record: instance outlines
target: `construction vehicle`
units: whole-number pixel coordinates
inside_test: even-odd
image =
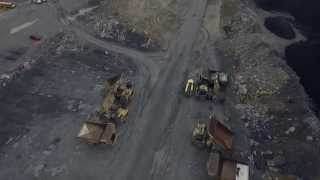
[[[194,92],[194,80],[193,79],[189,79],[186,84],[185,88],[185,92],[186,96],[192,96]]]
[[[103,115],[106,119],[111,120],[119,121],[118,120],[124,121],[124,120],[128,115],[128,109],[126,108],[118,107],[120,106],[114,104],[107,110],[109,111],[104,112]]]
[[[217,95],[220,93],[221,89],[221,88],[225,88],[228,83],[228,76],[227,74],[216,70],[208,69],[209,70],[205,71],[201,74],[200,73],[199,82],[202,84],[206,84],[204,85],[208,86],[209,92],[210,90],[213,95]]]
[[[201,81],[205,81],[209,86],[212,86],[216,84],[214,83],[219,83],[220,86],[226,86],[228,83],[228,75],[225,73],[217,70],[211,69],[207,69],[207,70],[202,72],[202,74],[200,74],[200,79]]]
[[[124,107],[128,106],[129,102],[130,104],[130,99],[133,95],[134,94],[131,82],[129,81],[128,81],[124,83],[119,82],[116,84],[114,92],[114,97],[115,95],[116,100],[118,100],[119,104]]]
[[[213,115],[209,116],[209,121],[208,125],[199,121],[198,121],[193,130],[192,137],[192,143],[202,148],[206,147],[210,149],[210,154],[209,158],[207,162],[207,172],[209,176],[215,179],[220,180],[249,180],[249,169],[247,164],[231,159],[230,155],[233,145],[233,134],[229,127],[224,123],[220,121]]]
[[[224,148],[224,149],[228,151],[232,150],[233,140],[233,133],[228,126],[221,121],[220,121],[213,115],[212,114],[209,118],[209,123],[208,125],[205,123],[198,121],[193,130],[192,137],[192,143],[200,147],[205,147],[212,148],[214,145],[215,147],[220,146]]]
[[[106,88],[104,97],[100,110],[100,114],[102,114],[106,117],[111,120],[124,120],[125,118],[128,114],[128,110],[127,108],[131,100],[131,98],[134,94],[132,85],[130,81],[127,81],[121,78],[114,83],[115,84],[109,83],[105,86],[110,86],[113,88]]]
[[[117,140],[116,127],[115,123],[111,122],[105,122],[101,121],[101,120],[98,113],[94,113],[96,114],[91,115],[87,121],[85,121],[80,130],[78,137],[88,143],[93,144],[104,144],[113,145],[116,141]]]
[[[207,69],[209,70],[204,71],[200,74],[196,80],[190,79],[187,82],[184,91],[187,96],[192,96],[194,93],[197,97],[201,98],[203,97],[206,99],[210,100],[214,100],[214,98],[220,96],[221,92],[224,90],[228,83],[228,76],[227,74],[220,71],[213,70]]]
[[[232,159],[224,158],[222,153],[218,151],[212,151],[209,156],[209,158],[207,162],[207,169],[208,175],[214,179],[227,180],[249,180],[249,168],[247,164],[237,161]]]
[[[108,81],[105,87],[103,95],[103,100],[100,107],[100,110],[95,113],[89,117],[89,119],[84,122],[78,135],[79,138],[89,143],[96,144],[114,144],[117,138],[116,127],[120,119],[122,122],[128,114],[128,106],[134,93],[132,83],[121,76],[118,76]]]
[[[4,8],[5,9],[12,9],[16,7],[16,5],[14,3],[10,2],[0,1],[0,9]]]

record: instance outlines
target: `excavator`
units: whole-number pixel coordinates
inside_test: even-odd
[[[118,135],[117,137],[116,127],[119,121],[124,121],[128,114],[128,107],[132,97],[134,93],[133,90],[133,86],[131,82],[127,80],[122,76],[117,76],[117,77],[110,79],[105,86],[103,99],[99,111],[94,113],[86,120],[82,126],[78,135],[78,138],[88,143],[95,144],[108,144],[112,145],[116,142]]]

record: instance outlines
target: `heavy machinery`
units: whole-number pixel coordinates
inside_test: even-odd
[[[207,162],[207,169],[208,175],[214,179],[227,180],[249,180],[249,168],[247,164],[237,161],[232,159],[224,158],[222,153],[218,151],[212,151],[209,156],[209,158]]]
[[[232,149],[233,143],[233,134],[229,127],[224,123],[220,121],[213,115],[209,116],[209,121],[208,125],[199,121],[198,121],[193,130],[192,137],[192,143],[202,148],[210,148],[210,154],[209,158],[207,162],[207,172],[209,176],[215,179],[226,180],[249,180],[249,169],[247,165],[238,161],[229,158]]]
[[[192,137],[192,143],[198,146],[212,148],[213,146],[217,147],[220,146],[224,149],[228,151],[232,150],[233,140],[233,133],[228,126],[221,121],[220,121],[213,115],[209,116],[209,121],[208,125],[205,123],[198,121],[193,130]]]
[[[93,144],[105,144],[112,145],[116,142],[117,138],[116,127],[115,123],[111,122],[105,122],[101,121],[101,120],[98,113],[96,113],[91,115],[87,121],[85,121],[80,130],[78,137],[88,143]]]
[[[5,9],[12,9],[16,7],[16,5],[14,3],[10,2],[0,1],[0,9],[4,8]]]
[[[209,70],[204,71],[200,74],[196,80],[190,79],[187,82],[184,90],[186,95],[191,97],[194,93],[197,97],[203,97],[209,100],[213,100],[215,97],[219,96],[222,91],[224,91],[224,90],[228,83],[228,76],[227,74],[220,71],[213,70],[207,69]]]
[[[128,107],[132,97],[134,93],[132,83],[121,76],[118,76],[108,81],[105,87],[103,95],[103,100],[100,107],[100,110],[89,117],[89,119],[85,121],[80,130],[78,137],[79,138],[89,143],[96,144],[114,144],[117,138],[116,126],[119,122],[119,120],[123,121],[128,114]]]
[[[206,95],[208,99],[212,100],[214,96],[218,96],[222,89],[223,88],[225,88],[228,82],[228,78],[227,74],[219,71],[213,70],[208,69],[207,71],[203,71],[202,74],[200,74],[199,78],[198,83],[197,83],[199,87],[202,86],[206,86],[207,90],[208,88]],[[203,96],[203,94],[196,93],[200,96]],[[198,89],[198,92],[204,93],[204,91],[199,91]]]
[[[100,110],[100,114],[104,115],[107,119],[112,120],[124,120],[125,118],[128,114],[128,106],[134,93],[133,90],[132,83],[120,77],[117,81],[113,84],[109,82],[106,86],[110,86],[110,88],[106,88],[104,97]]]
[[[195,89],[194,84],[194,80],[193,79],[189,79],[186,84],[185,91],[186,96],[192,96],[194,92],[194,87]]]

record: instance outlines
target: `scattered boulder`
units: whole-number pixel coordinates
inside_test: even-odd
[[[8,74],[1,74],[0,77],[1,81],[2,79],[7,80],[11,78],[12,77]]]
[[[273,153],[271,150],[266,150],[268,151],[261,152],[261,155],[266,159],[272,159],[274,154]]]
[[[266,18],[265,23],[265,27],[274,34],[281,38],[288,39],[290,40],[295,38],[296,36],[295,32],[294,32],[293,28],[290,23],[285,17],[278,16],[276,17],[270,17]]]
[[[295,130],[295,127],[291,126],[293,127],[291,127],[284,133],[288,135],[294,132],[295,132],[296,128]]]
[[[313,137],[311,136],[307,136],[306,139],[308,141],[313,141]]]
[[[271,167],[278,167],[282,166],[286,164],[286,161],[284,157],[279,155],[277,156],[275,156],[272,160],[268,160],[267,163],[268,166]]]
[[[35,177],[39,177],[41,172],[42,172],[42,171],[46,166],[46,164],[41,163],[39,164],[34,167],[34,170],[33,174]]]

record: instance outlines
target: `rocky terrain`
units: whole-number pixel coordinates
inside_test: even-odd
[[[294,70],[289,67],[286,62],[287,52],[292,46],[286,49],[289,44],[297,42],[301,36],[298,34],[296,39],[290,24],[284,23],[282,18],[274,24],[271,18],[271,26],[276,26],[281,25],[273,35],[270,31],[270,18],[266,17],[267,12],[259,9],[253,2],[228,0],[222,6],[222,30],[225,36],[217,42],[217,48],[229,58],[232,58],[233,67],[232,72],[234,75],[235,108],[242,114],[241,118],[245,125],[249,129],[251,136],[251,151],[254,168],[258,170],[253,174],[256,174],[255,178],[273,179],[281,174],[290,174],[307,179],[319,179],[319,159],[319,122],[312,108],[312,102],[306,94],[303,87],[299,82],[299,78]],[[267,173],[259,174],[255,173],[260,170]],[[300,49],[295,48],[295,54],[299,53]],[[290,41],[284,39],[294,39]],[[305,87],[306,90],[311,87]]]

